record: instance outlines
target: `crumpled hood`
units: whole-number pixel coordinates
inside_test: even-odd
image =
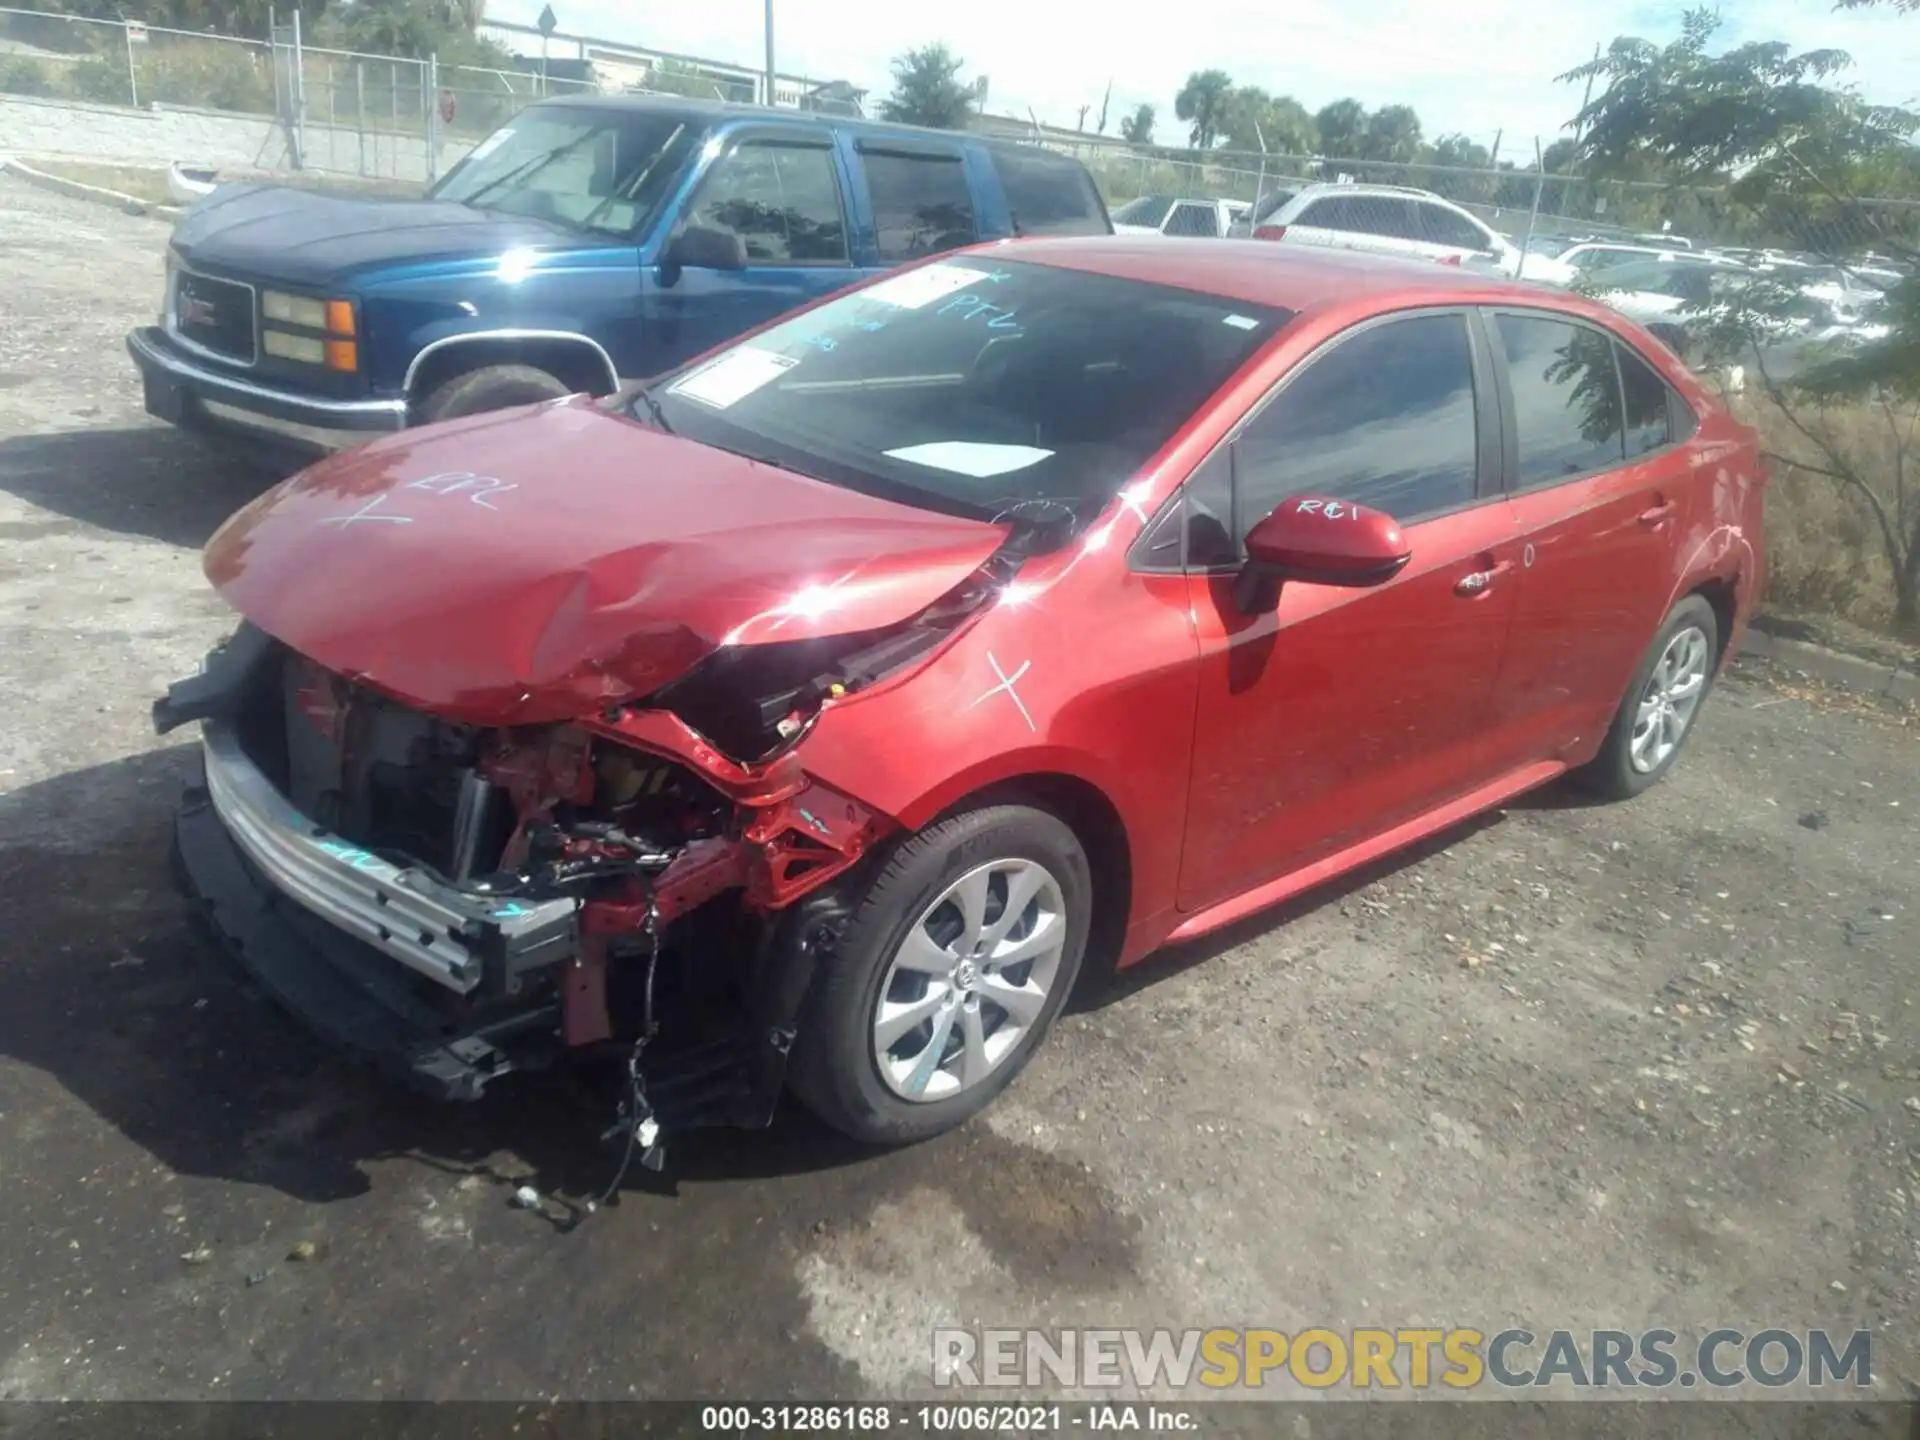
[[[964,581],[1000,547],[1005,528],[888,502],[658,432],[578,397],[400,433],[319,463],[268,492],[231,518],[208,543],[204,570],[217,589],[254,625],[322,665],[445,718],[480,724],[529,724],[569,718],[659,689],[722,644],[762,644],[878,629],[907,620]]]
[[[494,256],[514,248],[580,244],[578,235],[533,219],[490,214],[451,202],[347,197],[261,184],[227,184],[196,204],[178,221],[171,244],[190,266],[267,277],[293,285],[325,288],[368,266],[470,256]]]

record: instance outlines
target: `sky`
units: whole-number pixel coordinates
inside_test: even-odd
[[[1093,130],[1107,83],[1112,80],[1109,131],[1140,101],[1156,106],[1158,143],[1183,144],[1185,127],[1173,117],[1173,98],[1190,71],[1219,67],[1238,82],[1296,96],[1311,110],[1348,95],[1369,106],[1410,103],[1421,115],[1428,138],[1459,131],[1487,146],[1504,130],[1503,155],[1552,143],[1579,106],[1579,86],[1553,81],[1619,34],[1665,42],[1677,35],[1685,5],[1644,0],[1286,0],[1181,0],[1180,5],[1096,6],[1080,0],[972,0],[953,6],[920,6],[897,0],[774,0],[776,67],[821,80],[845,78],[882,96],[889,88],[889,61],[909,48],[941,40],[966,62],[962,78],[989,77],[988,109],[1073,127],[1083,103]],[[1920,103],[1920,15],[1880,11],[1831,13],[1826,0],[1726,0],[1720,41],[1783,40],[1795,49],[1838,47],[1854,56],[1851,79],[1871,100],[1894,104]],[[681,0],[680,4],[608,0],[552,0],[560,30],[760,68],[764,63],[763,0]],[[489,0],[489,19],[532,23],[545,0]]]

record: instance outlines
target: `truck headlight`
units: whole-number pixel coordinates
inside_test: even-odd
[[[352,301],[335,298],[322,299],[266,290],[261,294],[262,348],[269,355],[301,363],[320,365],[332,370],[351,373],[358,370],[357,319]]]

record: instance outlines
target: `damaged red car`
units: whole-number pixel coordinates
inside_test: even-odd
[[[934,1135],[983,1108],[1031,1059],[1084,967],[1121,965],[1231,922],[1571,770],[1608,796],[1634,795],[1672,767],[1760,587],[1763,474],[1754,438],[1643,330],[1580,297],[1367,256],[1244,244],[1056,238],[957,251],[840,294],[611,400],[568,399],[411,430],[316,464],[233,516],[207,547],[205,571],[244,623],[155,709],[158,729],[201,721],[203,766],[178,817],[178,858],[214,926],[268,991],[315,1027],[453,1098],[567,1055],[622,1059],[633,1082],[620,1124],[653,1145],[662,1127],[766,1124],[784,1088],[845,1133],[887,1143]]]

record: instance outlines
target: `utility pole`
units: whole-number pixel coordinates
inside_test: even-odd
[[[765,64],[766,102],[771,108],[775,103],[775,85],[776,81],[774,35],[774,0],[764,0]]]
[[[1591,101],[1592,91],[1596,72],[1590,70],[1587,80],[1580,113],[1576,120],[1574,141],[1577,147],[1583,137],[1586,121],[1586,113]],[[1602,47],[1596,42],[1594,61],[1596,66],[1601,57]]]

